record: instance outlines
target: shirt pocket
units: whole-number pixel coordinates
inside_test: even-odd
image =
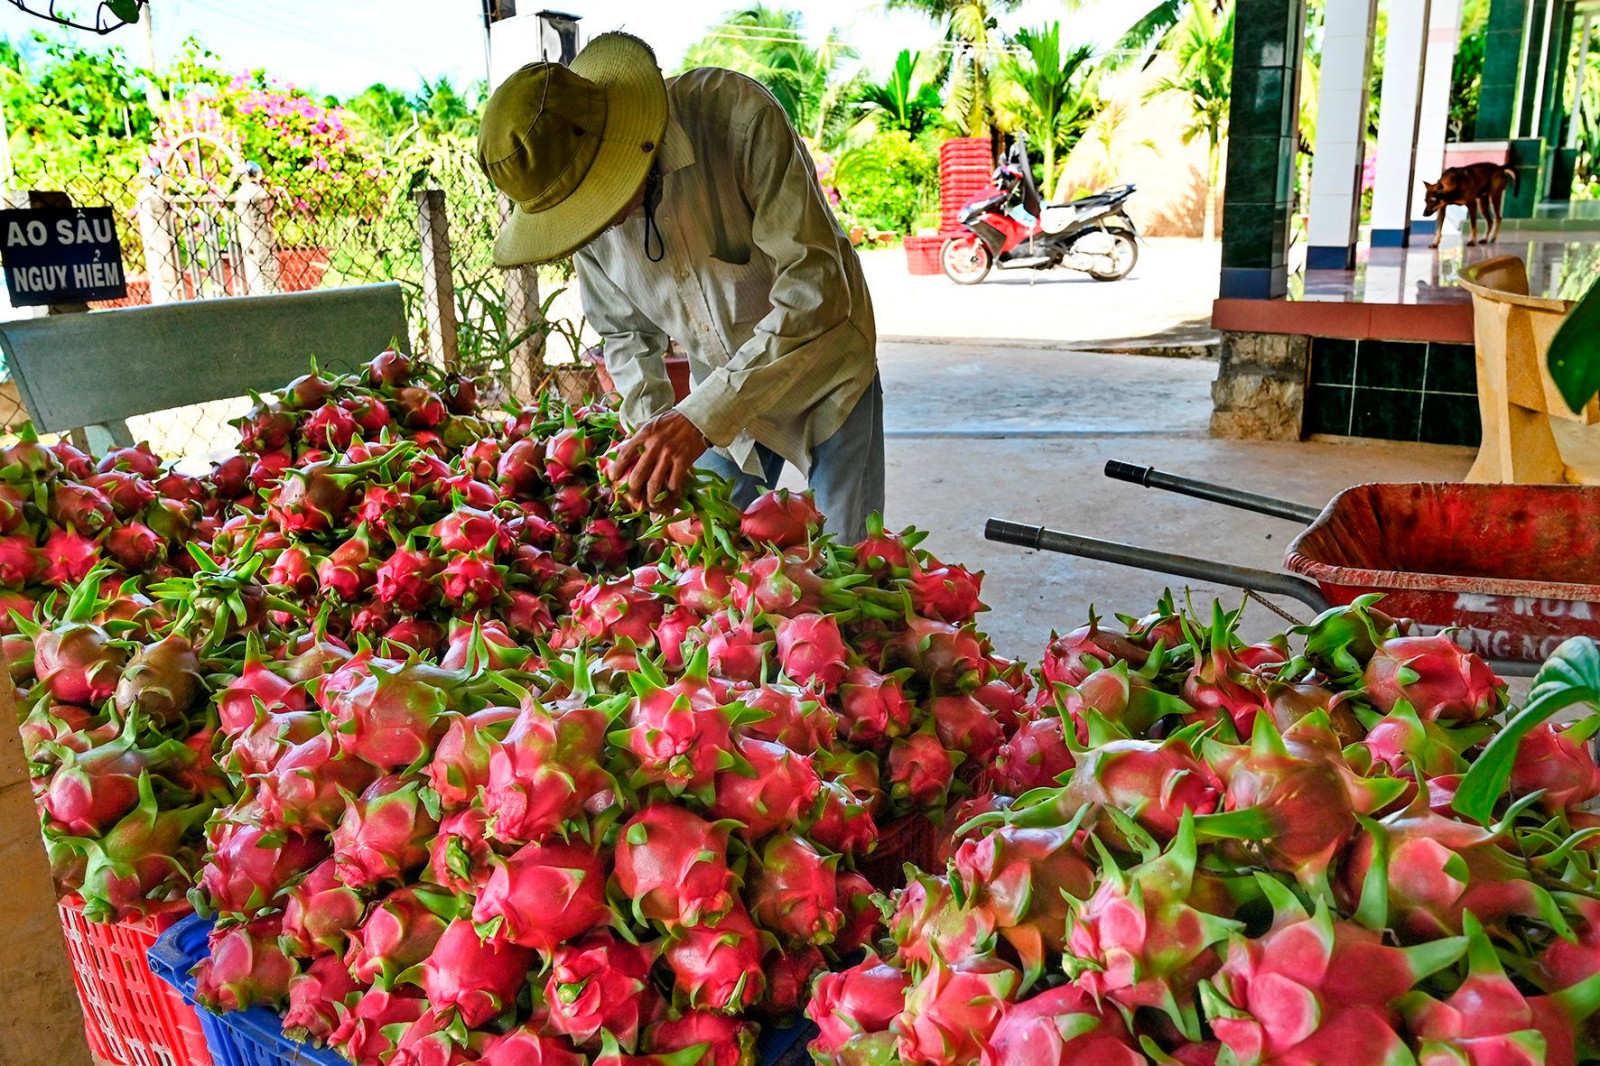
[[[707,259],[703,288],[712,319],[730,357],[752,334],[757,323],[771,310],[772,273],[764,258],[752,255],[746,263],[731,263],[713,256]]]

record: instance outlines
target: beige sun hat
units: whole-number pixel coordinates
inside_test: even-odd
[[[516,205],[493,247],[495,265],[502,268],[553,261],[568,256],[600,234],[633,199],[643,184],[667,126],[668,110],[664,79],[650,47],[632,35],[613,32],[597,36],[566,66],[548,61],[525,65],[509,76],[488,99],[478,138],[478,160],[485,173]]]

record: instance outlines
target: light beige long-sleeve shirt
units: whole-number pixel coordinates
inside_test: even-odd
[[[692,393],[676,408],[747,472],[759,473],[754,446],[759,441],[806,473],[812,449],[839,429],[876,374],[874,317],[858,257],[830,210],[810,157],[777,101],[758,82],[729,71],[705,67],[668,80],[669,121],[658,155],[663,185],[656,215],[665,254],[654,264],[645,255],[643,211],[603,234],[575,256],[582,306],[591,326],[603,337],[606,366],[622,397],[624,417],[636,424],[675,406],[662,358],[670,337],[685,348],[690,362]]]

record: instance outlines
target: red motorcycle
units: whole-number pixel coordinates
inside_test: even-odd
[[[958,284],[971,285],[984,280],[991,268],[1044,270],[1059,266],[1081,271],[1100,281],[1117,281],[1129,275],[1138,259],[1138,231],[1123,206],[1135,191],[1133,184],[1122,184],[1068,203],[1042,204],[1033,180],[1024,139],[1015,139],[984,195],[965,206],[956,219],[969,232],[950,237],[941,248],[940,262],[946,276]]]

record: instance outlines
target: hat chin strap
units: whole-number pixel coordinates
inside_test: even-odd
[[[656,207],[660,197],[662,185],[658,164],[653,163],[647,175],[644,202],[644,254],[651,263],[659,263],[664,257],[664,243],[655,216]],[[655,251],[652,255],[652,234],[654,238]]]

